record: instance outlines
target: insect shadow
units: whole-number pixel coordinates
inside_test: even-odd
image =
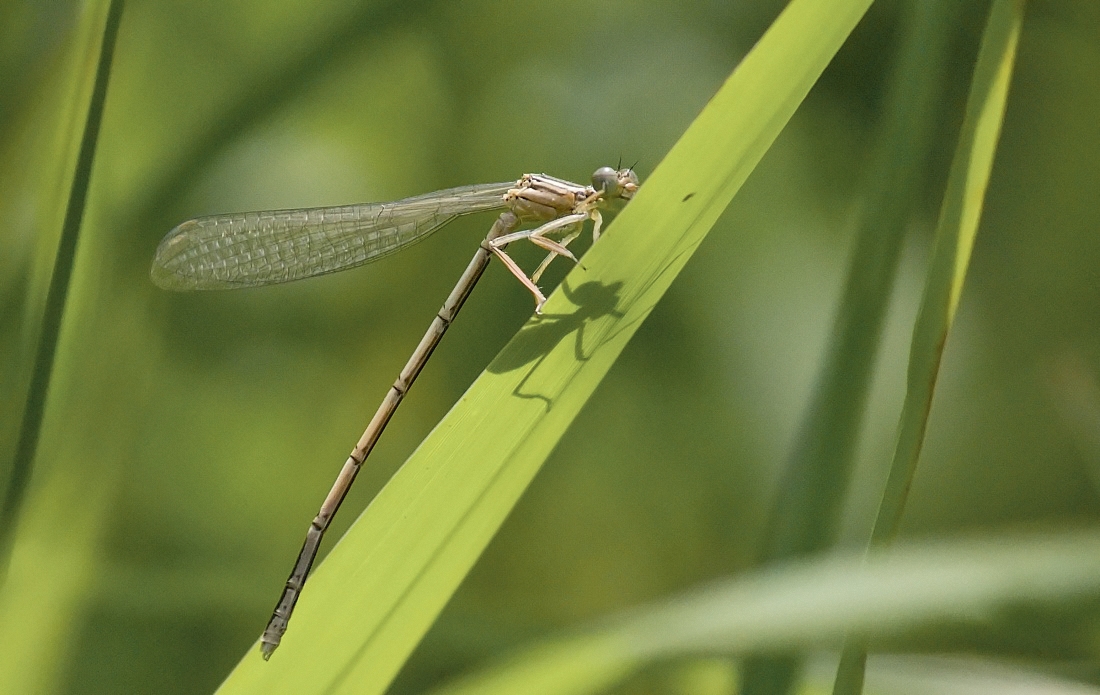
[[[578,361],[587,361],[597,346],[592,344],[586,354],[584,331],[585,325],[598,318],[606,316],[621,318],[624,314],[616,309],[623,282],[607,284],[593,281],[584,283],[572,290],[566,281],[561,286],[566,297],[578,307],[570,313],[554,314],[544,313],[533,322],[522,328],[505,350],[486,369],[498,375],[532,365],[513,391],[513,395],[522,398],[544,400],[548,410],[552,405],[552,398],[542,394],[524,392],[524,387],[556,345],[574,333],[574,355]]]

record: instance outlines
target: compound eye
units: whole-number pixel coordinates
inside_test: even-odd
[[[621,186],[618,172],[614,169],[610,167],[602,167],[593,174],[592,179],[593,187],[598,191],[602,191],[605,198],[609,198],[618,197],[621,191]]]

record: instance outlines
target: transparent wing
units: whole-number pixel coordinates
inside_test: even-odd
[[[171,290],[196,290],[233,288],[275,284],[333,272],[368,263],[427,237],[459,215],[505,208],[503,196],[516,182],[457,187],[392,202],[205,216],[186,221],[167,234],[157,249],[150,276],[159,287]]]

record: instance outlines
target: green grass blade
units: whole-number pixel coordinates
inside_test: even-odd
[[[930,147],[929,139],[943,101],[944,67],[949,55],[952,25],[958,20],[952,0],[933,2],[918,0],[910,4],[905,35],[890,82],[891,89],[874,154],[864,179],[861,214],[846,283],[816,387],[805,412],[785,472],[779,501],[761,559],[767,562],[819,551],[832,545],[851,474],[862,414],[868,393],[881,332],[908,222],[919,201]]]
[[[88,192],[110,70],[122,14],[122,0],[102,0],[83,7],[69,47],[58,55],[58,72],[41,87],[66,95],[34,103],[32,114],[50,136],[41,136],[40,162],[22,168],[27,188],[10,192],[15,200],[33,190],[42,203],[32,225],[38,245],[49,250],[53,265],[41,275],[50,279],[43,299],[36,283],[30,283],[26,305],[30,314],[41,316],[16,451],[0,518],[3,536],[3,576],[0,592],[0,693],[42,693],[55,691],[64,676],[71,639],[95,565],[94,541],[102,532],[107,499],[100,481],[90,483],[57,475],[56,466],[35,466],[55,359],[63,357],[58,344]],[[47,103],[56,110],[49,112],[41,106]]]
[[[977,60],[966,111],[941,210],[924,296],[913,333],[906,392],[893,461],[871,539],[871,546],[889,545],[896,535],[921,450],[945,342],[957,308],[978,225],[1000,133],[1024,12],[1024,0],[996,0],[992,7]],[[865,649],[860,643],[845,646],[833,695],[857,695],[862,692],[862,674],[865,664]]]
[[[922,305],[916,321],[911,349],[907,389],[890,478],[872,538],[872,545],[886,544],[894,537],[904,506],[905,498],[920,451],[944,345],[957,307],[976,232],[997,146],[1023,15],[1023,0],[995,0],[979,55],[965,118],[942,207]]]
[[[1100,535],[1077,533],[1051,536],[946,542],[878,551],[866,560],[856,554],[770,568],[687,593],[521,651],[497,665],[436,690],[432,695],[491,695],[520,692],[532,695],[580,695],[597,692],[653,660],[700,654],[752,652],[832,647],[850,631],[894,635],[943,620],[980,623],[990,616],[1035,604],[1096,597],[1100,591]]]
[[[254,649],[224,683],[221,693],[382,692],[450,597],[544,461],[627,343],[751,172],[868,7],[870,0],[795,0],[723,86],[608,231],[546,305],[547,318],[529,323],[509,344],[372,503],[315,573],[279,651],[265,664]]]
[[[0,550],[6,555],[10,548],[10,539],[28,485],[37,448],[62,320],[70,283],[77,245],[85,208],[115,46],[122,13],[122,0],[116,0],[109,4],[104,22],[96,27],[100,40],[95,54],[95,70],[91,73],[92,89],[82,133],[81,140],[42,318],[30,381],[9,479],[0,508]]]
[[[833,544],[855,465],[855,455],[880,344],[881,335],[910,218],[922,198],[933,129],[945,107],[945,71],[960,12],[954,0],[910,0],[899,22],[901,39],[888,82],[890,89],[877,130],[874,151],[862,178],[860,214],[855,224],[855,240],[847,277],[813,392],[806,406],[787,460],[757,561],[765,564],[819,552]],[[797,655],[751,657],[744,666],[742,695],[789,692],[800,670]]]

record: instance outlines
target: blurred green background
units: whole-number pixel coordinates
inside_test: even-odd
[[[21,522],[11,576],[33,578],[17,608],[36,618],[19,651],[0,638],[0,668],[34,665],[42,689],[70,693],[211,691],[259,636],[310,520],[362,428],[493,219],[465,218],[405,253],[365,269],[283,286],[224,293],[167,294],[147,281],[148,266],[159,239],[181,219],[212,212],[387,200],[466,183],[510,180],[534,170],[584,182],[598,165],[635,162],[643,180],[784,5],[770,0],[674,2],[178,2],[128,1],[123,19],[87,210],[32,485]],[[878,2],[608,377],[403,672],[391,692],[419,692],[544,634],[751,567],[780,472],[815,376],[845,274],[861,183],[897,42],[900,2]],[[958,320],[951,335],[903,536],[928,537],[1096,525],[1100,504],[1100,6],[1092,0],[1031,0],[992,183]],[[60,216],[71,173],[71,130],[84,118],[74,85],[85,5],[58,1],[0,4],[0,468],[8,479]],[[987,3],[960,3],[928,173],[895,288],[841,537],[858,545],[867,534],[891,454],[911,330],[939,203]],[[391,425],[329,534],[328,548],[532,311],[530,296],[494,264]],[[890,649],[964,649],[1046,658],[1087,679],[1090,638],[1067,629],[1074,622],[1022,617],[984,633],[960,632],[944,644],[919,635]],[[623,692],[670,692],[657,668],[623,685]],[[520,263],[536,264],[540,254],[524,248]],[[563,277],[565,264],[549,273],[544,287]]]

